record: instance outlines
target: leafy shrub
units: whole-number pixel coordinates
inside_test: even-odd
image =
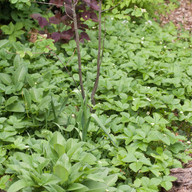
[[[23,189],[22,191],[32,190],[37,191],[42,191],[44,190],[52,192],[53,191],[58,191],[62,192],[67,190],[68,191],[107,191],[105,190],[115,191],[109,186],[113,186],[117,180],[117,174],[113,174],[109,175],[110,169],[104,167],[100,164],[97,163],[98,158],[94,155],[90,153],[83,150],[84,143],[78,142],[74,139],[70,139],[66,141],[60,133],[56,132],[52,135],[49,131],[49,141],[43,140],[28,139],[29,146],[28,146],[30,150],[34,150],[33,154],[28,154],[17,152],[10,158],[10,163],[7,165],[9,168],[6,173],[16,174],[19,179],[18,181],[14,181],[14,183],[9,187],[8,192],[15,192]]]
[[[106,31],[100,82],[96,99],[97,103],[94,109],[97,113],[92,115],[97,122],[90,118],[86,139],[83,139],[83,119],[88,123],[90,114],[85,113],[88,101],[82,102],[74,94],[77,87],[73,80],[78,80],[78,70],[76,53],[74,53],[75,45],[74,41],[62,45],[60,49],[56,49],[51,39],[39,38],[36,42],[23,45],[18,42],[11,43],[7,40],[0,41],[1,70],[0,83],[1,122],[0,147],[2,152],[0,164],[2,177],[0,186],[9,186],[11,190],[19,185],[21,190],[25,186],[30,190],[68,190],[70,185],[91,191],[88,181],[93,180],[92,175],[98,173],[96,178],[99,183],[110,191],[137,191],[141,192],[150,191],[157,192],[162,187],[168,190],[172,187],[171,183],[175,178],[169,176],[169,170],[174,167],[182,167],[181,162],[186,162],[190,159],[185,152],[185,137],[181,136],[184,132],[183,124],[190,127],[191,123],[191,93],[192,89],[191,78],[191,53],[190,49],[192,41],[191,37],[186,33],[179,37],[173,25],[168,26],[162,29],[156,23],[149,20],[138,25],[126,20],[113,20],[109,18],[105,22]],[[86,81],[85,87],[87,92],[91,90],[96,68],[97,43],[96,30],[86,30],[93,42],[81,45],[82,67],[83,74]],[[69,173],[67,180],[62,183],[62,179],[66,179],[66,175],[62,175],[56,170],[60,166],[60,158],[66,158],[71,166],[80,166],[77,174],[78,178],[74,186],[70,180],[72,172],[62,167],[62,169]],[[69,151],[64,147],[71,142],[80,145],[73,148],[77,153],[74,159],[70,158]],[[82,161],[79,151],[97,161],[97,164]],[[111,185],[106,186],[107,181],[101,177],[102,173],[109,178],[115,178]],[[63,71],[63,66],[56,55],[65,63],[72,74]],[[42,183],[38,178],[42,175],[51,180],[46,180]],[[53,131],[60,130],[62,136],[57,132],[52,134],[48,130]],[[94,23],[87,20],[87,24],[94,27]],[[11,175],[11,181],[6,181],[10,178],[4,174]],[[50,139],[54,137],[61,138],[61,142],[57,139]],[[82,169],[85,162],[87,169]],[[30,161],[36,161],[35,165]],[[84,140],[83,142],[75,139]],[[68,98],[67,104],[65,98]],[[23,171],[24,167],[27,171]]]
[[[104,8],[105,10],[109,10],[109,14],[111,10],[111,12],[114,17],[122,19],[130,19],[130,15],[132,18],[136,18],[138,17],[142,18],[142,16],[145,16],[146,20],[148,18],[148,14],[152,17],[157,16],[157,13],[164,13],[168,12],[173,9],[177,7],[177,5],[175,1],[173,0],[169,2],[169,4],[166,3],[165,0],[128,0],[124,1],[116,0],[106,0],[104,3]]]

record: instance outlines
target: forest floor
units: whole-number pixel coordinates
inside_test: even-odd
[[[161,20],[161,24],[162,26],[170,22],[174,23],[175,25],[178,29],[180,31],[183,29],[187,30],[191,32],[192,32],[192,1],[190,0],[180,0],[179,3],[179,7],[172,11],[168,14],[164,15],[161,15],[160,20]],[[173,184],[173,188],[168,192],[191,192],[192,190],[192,162],[191,160],[188,164],[184,165],[184,168],[180,168],[172,169],[170,174],[178,178]]]
[[[182,29],[183,28],[187,30],[192,31],[192,1],[190,0],[179,0],[179,7],[172,11],[168,14],[164,15],[161,15],[161,24],[163,25],[167,23],[172,22],[176,25],[178,29]]]

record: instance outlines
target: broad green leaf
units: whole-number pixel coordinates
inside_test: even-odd
[[[58,177],[51,173],[52,174],[48,173],[43,173],[42,175],[38,175],[39,182],[36,178],[36,182],[37,182],[41,185],[49,185],[56,184],[60,182],[61,178]]]
[[[172,182],[168,181],[163,181],[162,180],[161,185],[164,189],[168,191],[169,190],[172,188]]]
[[[107,188],[106,184],[95,181],[89,180],[86,181],[82,183],[82,184],[88,187],[90,189],[87,191],[92,192],[104,192]]]
[[[51,103],[51,97],[49,96],[47,96],[43,98],[38,106],[38,108],[42,111],[46,109],[48,110]]]
[[[0,43],[0,48],[1,48],[9,42],[8,40],[1,40]]]
[[[184,149],[184,147],[183,143],[179,142],[176,143],[172,145],[170,145],[169,149],[173,152],[177,154],[181,151],[185,150]]]
[[[25,188],[29,185],[28,184],[26,181],[22,180],[17,180],[19,181],[14,182],[9,188],[7,192],[17,192],[24,188]]]
[[[31,96],[29,92],[26,88],[23,88],[23,92],[24,98],[26,103],[25,103],[27,108],[30,109],[31,107],[31,101],[32,103],[31,98]]]
[[[88,164],[92,165],[96,164],[97,160],[97,158],[93,155],[90,153],[83,153],[83,154],[80,158],[80,162],[84,163],[88,163]]]
[[[63,155],[65,153],[66,149],[65,145],[61,144],[63,145],[59,144],[54,144],[54,149],[57,153],[59,156],[59,157]]]
[[[55,184],[52,184],[48,186],[44,186],[44,188],[48,190],[50,192],[66,192],[66,190],[61,187],[60,186]]]
[[[6,85],[11,85],[12,81],[11,76],[5,73],[0,73],[0,81]]]
[[[136,162],[137,160],[137,159],[134,154],[130,153],[128,154],[127,154],[125,158],[121,160],[124,162],[128,163],[132,162]]]
[[[28,69],[27,68],[26,66],[22,65],[21,66],[20,65],[14,73],[13,76],[14,83],[17,84],[19,82],[24,82],[25,78],[27,74]]]
[[[143,165],[143,163],[138,161],[133,163],[132,163],[129,165],[130,169],[131,169],[135,172],[139,171],[142,167]]]
[[[13,104],[12,104],[7,107],[7,111],[18,112],[23,113],[21,112],[25,112],[25,108],[23,104],[21,102],[17,102]]]
[[[49,143],[50,143],[51,146],[55,146],[53,145],[58,144],[65,146],[66,145],[66,141],[63,136],[62,136],[60,132],[54,132],[54,133]]]
[[[63,184],[64,182],[68,180],[69,174],[69,173],[65,167],[61,164],[56,164],[53,168],[53,172],[55,175],[61,179],[61,183]]]
[[[13,61],[14,67],[19,67],[21,64],[21,57],[17,54],[14,59]]]
[[[9,175],[5,175],[1,177],[0,180],[0,189],[5,189],[6,185],[6,184],[10,178],[10,176]]]
[[[110,186],[110,187],[115,185],[116,181],[117,183],[118,178],[117,174],[112,174],[114,175],[110,175],[105,178],[104,177],[105,183],[108,185],[106,186]]]
[[[34,102],[40,102],[42,98],[43,94],[43,89],[41,88],[36,88],[34,87],[30,89],[30,93],[31,97]]]
[[[70,185],[69,186],[67,190],[70,191],[80,192],[84,192],[88,191],[88,188],[86,186],[79,183],[74,183]]]
[[[5,106],[8,106],[12,104],[17,101],[18,101],[18,97],[17,96],[13,96],[11,97],[6,101]]]
[[[119,192],[126,192],[124,191],[129,192],[136,192],[136,190],[128,185],[120,185],[117,189],[122,191]]]

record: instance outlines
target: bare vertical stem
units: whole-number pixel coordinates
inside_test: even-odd
[[[75,4],[74,0],[72,1],[72,5],[73,19],[75,32],[76,40],[77,53],[78,57],[78,65],[79,77],[81,92],[83,99],[85,98],[85,94],[84,90],[83,81],[82,75],[81,62],[80,47],[79,35],[78,33],[77,18],[75,8]]]
[[[91,97],[91,102],[94,106],[95,104],[95,94],[98,87],[100,72],[100,68],[101,64],[100,59],[101,61],[101,20],[102,4],[102,0],[100,0],[99,3],[99,21],[98,19],[99,24],[99,28],[98,41],[98,50],[97,65],[97,73],[96,78],[92,92]]]

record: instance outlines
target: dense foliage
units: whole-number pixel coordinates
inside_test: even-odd
[[[191,98],[192,88],[192,64],[191,53],[192,39],[186,31],[181,36],[172,24],[162,28],[156,23],[151,20],[118,20],[110,16],[106,17],[102,23],[104,42],[105,47],[103,53],[102,64],[99,85],[96,97],[96,105],[92,106],[89,98],[97,70],[97,23],[88,20],[83,22],[90,27],[86,31],[91,40],[80,45],[82,61],[82,69],[86,96],[83,101],[79,88],[78,63],[75,40],[71,40],[66,44],[54,44],[54,40],[42,35],[37,35],[36,40],[32,42],[28,41],[21,21],[0,27],[8,38],[0,41],[0,170],[0,188],[12,192],[20,191],[24,192],[39,191],[62,192],[66,191],[83,192],[87,191],[92,192],[116,191],[121,192],[157,192],[162,188],[169,190],[175,178],[168,175],[171,168],[182,167],[182,163],[189,160],[186,141],[191,138],[190,132],[192,120],[191,112],[192,108]],[[29,1],[9,1],[21,5]],[[10,35],[8,27],[14,29]],[[92,113],[89,108],[93,108]]]

